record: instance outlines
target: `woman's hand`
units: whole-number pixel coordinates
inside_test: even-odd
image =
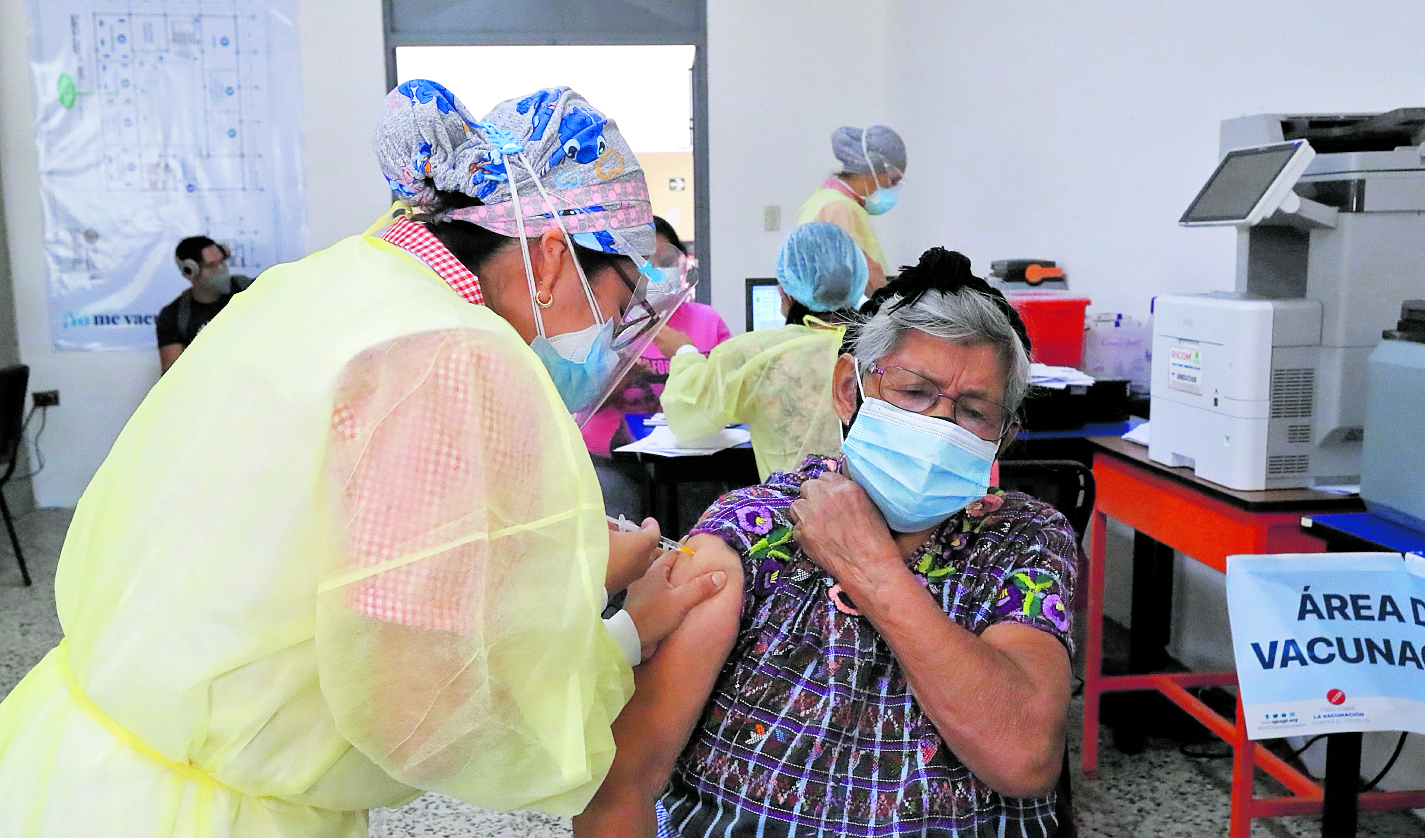
[[[666,357],[671,359],[680,346],[694,344],[688,335],[665,325],[654,335],[653,342],[657,349]]]
[[[613,390],[603,406],[615,408],[624,413],[654,413],[659,411],[658,396],[652,391],[652,385],[661,381],[647,360],[640,358],[632,365],[619,384]]]
[[[679,551],[669,551],[658,558],[643,576],[628,587],[628,594],[623,607],[632,618],[642,645],[642,660],[647,661],[653,654],[660,642],[680,626],[691,609],[723,590],[728,575],[720,569],[694,577],[675,587],[672,577],[676,563],[683,554]]]
[[[609,558],[606,573],[605,590],[611,595],[627,588],[646,573],[651,565],[659,556],[658,545],[661,534],[657,521],[650,517],[644,519],[639,530],[630,532],[622,532],[609,528]]]
[[[829,472],[802,484],[799,498],[790,505],[789,516],[794,525],[793,535],[809,558],[829,574],[854,597],[854,591],[865,590],[885,568],[904,568],[899,549],[879,511],[861,487],[841,474]]]

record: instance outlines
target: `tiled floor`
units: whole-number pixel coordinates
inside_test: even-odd
[[[1098,780],[1089,783],[1075,776],[1075,800],[1081,834],[1087,838],[1168,838],[1172,836],[1226,836],[1231,765],[1229,759],[1203,760],[1182,756],[1177,741],[1150,738],[1143,753],[1128,757],[1108,746],[1105,732]],[[17,524],[36,584],[24,589],[8,549],[0,547],[0,696],[7,694],[23,674],[61,638],[53,600],[54,571],[69,515],[67,510],[39,510],[20,517]],[[437,795],[426,795],[400,810],[378,810],[371,814],[371,835],[377,838],[403,838],[407,836],[448,836],[452,838],[563,838],[570,834],[568,820],[526,813],[506,814],[483,811]],[[1425,838],[1425,823],[1408,813],[1362,814],[1358,835],[1388,838]],[[1252,833],[1257,838],[1290,838],[1320,835],[1319,819],[1288,818],[1257,822]],[[1071,721],[1071,747],[1077,772],[1079,704],[1076,700]],[[1258,795],[1274,793],[1269,782],[1261,780]]]

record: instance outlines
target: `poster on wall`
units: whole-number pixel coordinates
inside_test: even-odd
[[[51,337],[57,349],[75,351],[154,349],[154,321],[160,309],[189,286],[172,259],[175,245],[186,236],[206,235],[228,247],[232,274],[256,276],[268,266],[302,257],[305,243],[296,0],[31,0],[30,45]]]
[[[1425,556],[1386,553],[1228,556],[1226,591],[1243,717],[1252,740],[1337,732],[1408,731],[1425,734]]]

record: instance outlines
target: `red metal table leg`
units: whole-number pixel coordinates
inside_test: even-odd
[[[1090,543],[1086,637],[1086,647],[1084,661],[1082,769],[1085,778],[1097,779],[1097,764],[1102,666],[1103,626],[1103,602],[1104,598],[1107,515],[1095,510]]]
[[[1240,695],[1237,701],[1234,737],[1231,743],[1233,750],[1233,768],[1231,786],[1229,823],[1229,838],[1250,838],[1254,789],[1255,759],[1255,743],[1249,739]]]

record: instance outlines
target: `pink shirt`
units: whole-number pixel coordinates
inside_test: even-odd
[[[658,402],[669,370],[669,360],[651,343],[642,355],[642,365],[651,379],[637,383],[610,396],[609,404],[591,417],[582,430],[587,449],[594,455],[609,457],[616,437],[621,445],[633,440],[624,422],[624,413],[654,413],[662,411]],[[680,306],[669,319],[668,326],[687,335],[697,349],[705,354],[731,336],[728,327],[712,306],[688,301]]]

